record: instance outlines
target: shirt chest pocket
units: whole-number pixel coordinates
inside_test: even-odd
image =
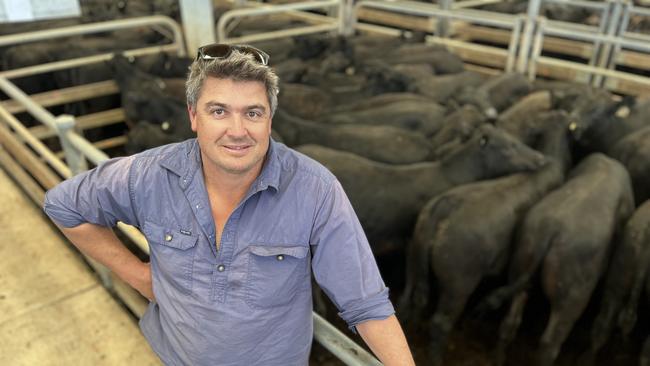
[[[250,245],[249,250],[246,301],[251,308],[265,308],[285,305],[289,303],[298,292],[308,289],[310,284],[309,257],[309,246],[284,246]]]
[[[195,235],[188,235],[181,232],[180,229],[174,229],[146,221],[143,230],[150,245],[151,256],[152,260],[152,269],[154,272],[154,285],[157,280],[162,281],[165,285],[169,284],[175,289],[187,294],[191,293],[192,285],[193,259],[196,245],[199,238]]]

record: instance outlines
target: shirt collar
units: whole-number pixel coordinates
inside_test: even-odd
[[[201,161],[200,148],[196,138],[181,145],[181,154],[171,154],[161,160],[160,164],[180,177],[180,185],[183,190],[189,185],[196,172],[201,166]],[[269,147],[262,170],[257,178],[251,186],[251,190],[256,191],[262,191],[272,186],[277,192],[280,182],[281,165],[277,151],[276,142],[270,137]]]
[[[264,164],[260,174],[253,184],[253,186],[257,185],[256,190],[259,191],[267,189],[269,187],[273,187],[276,191],[279,189],[281,172],[282,168],[277,150],[277,144],[271,137],[270,139],[269,146]]]

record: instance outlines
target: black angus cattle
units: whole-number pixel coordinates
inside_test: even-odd
[[[472,104],[479,108],[489,119],[496,119],[499,112],[509,107],[519,99],[529,93],[532,88],[531,84],[522,74],[516,73],[506,73],[491,78],[477,87],[468,86],[464,88],[462,92],[456,99],[460,104]]]
[[[515,172],[538,169],[545,162],[543,155],[527,147],[513,138],[489,125],[485,125],[476,130],[472,138],[449,153],[439,161],[404,165],[390,165],[374,162],[350,153],[342,152],[315,145],[298,146],[298,151],[304,153],[325,165],[339,180],[346,191],[376,254],[381,255],[403,250],[402,240],[410,234],[419,211],[428,199],[457,185],[483,179],[487,179]]]
[[[280,92],[278,95],[278,102],[279,106],[290,114],[299,117],[311,120],[324,117],[329,113],[329,109],[332,104],[332,98],[329,92],[325,91],[320,88],[314,86],[289,83],[282,83],[280,87]]]
[[[520,136],[527,133],[529,126],[521,121],[534,121],[537,114],[551,110],[552,106],[551,94],[547,91],[537,91],[529,94],[501,113],[495,123],[496,126],[505,130],[515,136]]]
[[[412,86],[413,91],[431,98],[434,102],[443,104],[456,95],[465,88],[472,87],[476,87],[480,85],[484,82],[484,77],[476,72],[470,71],[465,71],[460,73],[437,76],[432,76],[428,78],[424,78],[416,81]]]
[[[627,169],[631,177],[634,190],[635,196],[637,202],[643,202],[650,198],[650,189],[649,185],[650,179],[650,123],[647,126],[623,137],[609,150],[609,155],[620,161]]]
[[[357,124],[329,125],[302,119],[292,116],[280,109],[279,109],[273,118],[273,127],[283,138],[285,143],[291,146],[310,144],[316,144],[344,151],[348,151],[375,161],[391,164],[405,164],[431,160],[432,154],[431,145],[424,135],[391,126],[374,126]]]
[[[499,336],[499,349],[502,353],[512,341],[520,325],[528,294],[528,286],[535,273],[540,272],[542,289],[550,304],[550,313],[545,330],[540,340],[536,363],[540,365],[552,365],[569,333],[589,302],[592,293],[606,266],[611,241],[634,210],[634,201],[629,175],[620,163],[597,152],[586,158],[572,170],[566,183],[546,196],[528,211],[520,228],[510,263],[509,284],[493,292],[486,300],[487,306],[495,308],[514,295],[508,313],[502,321]]]
[[[420,133],[426,136],[431,136],[437,132],[440,128],[445,114],[445,108],[437,104],[430,102],[424,104],[418,101],[412,100],[404,100],[385,104],[361,110],[340,112],[325,114],[319,119],[322,123],[333,124],[348,124],[383,125],[396,127]]]
[[[383,107],[392,103],[407,102],[417,102],[423,104],[429,104],[432,102],[427,97],[413,93],[403,92],[405,93],[386,93],[362,99],[363,100],[354,101],[333,106],[329,112],[330,113],[352,112],[367,109]]]
[[[473,105],[466,105],[446,116],[439,131],[431,137],[431,142],[434,153],[434,158],[438,158],[445,155],[447,151],[460,143],[464,142],[472,135],[474,130],[483,123],[487,122],[487,118]]]
[[[588,359],[593,360],[609,338],[615,327],[619,328],[624,336],[629,335],[637,321],[637,311],[650,265],[650,201],[645,201],[634,213],[625,226],[621,240],[616,245],[613,250],[612,259],[606,274],[599,312],[593,324],[591,338],[591,345],[587,355]]]
[[[574,120],[576,127],[573,134],[578,145],[588,152],[601,152],[606,153],[615,146],[620,139],[628,134],[648,125],[647,121],[640,119],[628,119],[617,116],[617,112],[622,108],[629,106],[634,100],[631,98],[625,98],[621,101],[616,101],[612,99],[612,95],[608,92],[603,90],[597,90],[592,93],[586,94],[576,99],[571,112],[571,116]]]
[[[620,161],[627,169],[631,177],[637,202],[643,202],[650,197],[650,190],[647,183],[650,178],[650,121],[644,113],[648,107],[643,104],[637,110],[635,105],[633,112],[626,118],[618,117],[617,112],[634,104],[635,99],[628,97],[619,102],[613,101],[607,92],[599,92],[593,97],[587,97],[579,99],[572,114],[578,127],[574,133],[575,140],[588,152],[596,151],[606,153]]]
[[[441,365],[449,334],[462,313],[470,296],[485,277],[501,274],[509,256],[511,239],[517,225],[527,210],[548,192],[563,183],[565,172],[571,164],[569,145],[568,117],[565,113],[551,112],[541,117],[544,128],[538,137],[530,136],[539,140],[536,147],[547,157],[548,163],[535,172],[519,173],[500,178],[462,185],[445,192],[431,200],[420,212],[409,249],[406,287],[401,299],[399,308],[403,318],[412,321],[429,318],[424,313],[430,294],[429,273],[433,272],[439,291],[436,310],[428,323],[430,338],[429,354],[433,365]]]

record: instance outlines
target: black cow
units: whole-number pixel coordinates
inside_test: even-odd
[[[431,145],[424,135],[399,128],[388,126],[374,126],[358,124],[332,125],[327,125],[294,117],[279,109],[273,119],[273,126],[283,138],[285,143],[291,146],[310,144],[315,144],[354,153],[372,160],[392,164],[406,164],[430,160],[432,156],[432,149]]]
[[[348,195],[375,252],[380,255],[404,249],[401,240],[410,234],[419,211],[430,198],[456,185],[499,176],[519,171],[534,170],[546,162],[541,154],[525,146],[513,138],[489,125],[485,125],[476,130],[472,138],[452,151],[438,162],[424,163],[397,166],[377,163],[350,153],[346,153],[314,145],[301,146],[298,150],[321,162],[337,176]]]
[[[628,173],[620,163],[598,152],[587,157],[571,172],[567,183],[549,194],[528,211],[524,219],[515,244],[509,272],[509,285],[495,291],[486,301],[493,307],[497,307],[505,300],[514,295],[509,312],[501,323],[499,346],[499,352],[503,352],[513,339],[520,324],[528,295],[527,288],[534,274],[540,270],[542,288],[550,303],[550,314],[546,328],[541,338],[538,353],[538,365],[551,365],[559,354],[560,349],[576,321],[583,312],[598,281],[605,268],[611,241],[615,234],[619,231],[634,209],[634,201]]]
[[[430,354],[434,365],[441,364],[448,337],[454,325],[461,315],[470,296],[485,277],[500,274],[507,262],[511,240],[515,227],[528,209],[548,192],[562,184],[566,170],[571,164],[568,136],[568,118],[566,114],[554,112],[544,116],[544,129],[541,134],[538,148],[550,161],[535,173],[519,173],[496,179],[467,184],[450,190],[430,200],[420,213],[409,250],[406,288],[400,303],[401,317],[411,320],[420,319],[429,299],[429,272],[433,271],[440,291],[436,311],[429,323],[431,339]]]
[[[607,272],[599,313],[593,324],[590,349],[587,355],[588,359],[594,359],[598,352],[608,339],[617,324],[625,336],[629,335],[637,320],[637,309],[639,305],[639,299],[643,292],[644,285],[650,264],[650,201],[646,201],[634,213],[625,226],[622,239],[614,249],[612,259]]]

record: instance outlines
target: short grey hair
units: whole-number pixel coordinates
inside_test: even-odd
[[[187,104],[194,110],[196,110],[197,104],[204,82],[208,77],[212,77],[224,79],[230,79],[234,81],[255,81],[262,82],[265,86],[272,117],[277,109],[279,88],[279,78],[270,67],[260,64],[252,55],[233,50],[227,58],[207,60],[197,59],[190,65],[188,77],[186,83],[186,94]]]

